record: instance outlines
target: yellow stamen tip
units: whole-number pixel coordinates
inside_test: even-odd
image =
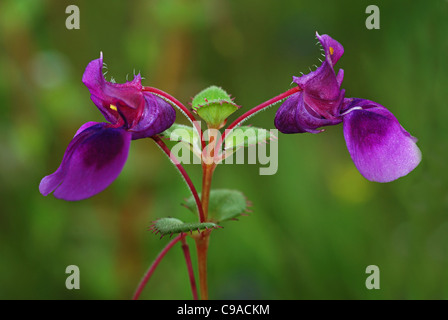
[[[110,105],[110,109],[116,111],[117,111],[117,107],[114,105]]]
[[[333,47],[329,47],[330,56],[331,55],[333,55],[334,51]]]

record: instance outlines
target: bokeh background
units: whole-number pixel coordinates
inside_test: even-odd
[[[330,127],[322,134],[280,135],[279,140],[279,170],[274,176],[259,176],[259,165],[221,165],[216,170],[212,187],[242,190],[253,203],[251,216],[227,224],[212,234],[209,255],[209,285],[211,299],[448,299],[448,175],[447,164],[448,4],[445,0],[423,1],[239,1],[207,0],[111,1],[1,0],[0,8],[0,299],[129,299],[150,263],[169,240],[158,238],[146,230],[152,220],[166,215],[189,220],[192,214],[180,205],[189,193],[177,172],[150,139],[133,141],[125,168],[117,180],[104,192],[87,200],[72,203],[41,195],[38,190],[40,179],[58,167],[66,147],[79,126],[88,121],[103,121],[81,80],[86,65],[102,51],[109,70],[107,75],[122,83],[135,72],[142,72],[144,85],[158,87],[186,103],[199,91],[212,84],[221,86],[234,96],[244,111],[290,88],[293,75],[309,71],[308,67],[319,64],[320,52],[315,40],[315,31],[329,34],[343,44],[346,52],[336,67],[344,68],[346,96],[371,99],[389,108],[405,128],[418,138],[423,157],[421,164],[411,174],[392,183],[380,184],[367,181],[356,170],[346,149],[341,126]],[[190,299],[192,295],[180,245],[168,253],[143,293],[142,299]],[[67,290],[65,268],[73,264],[80,267],[81,290]],[[367,30],[365,9],[371,3],[380,7],[380,30]],[[65,8],[74,3],[80,8],[80,30],[67,30]],[[366,290],[367,265],[377,265],[380,269],[381,290]],[[250,123],[272,129],[275,107],[251,119]],[[200,165],[186,165],[187,169],[200,190]],[[194,241],[188,242],[195,261]],[[179,123],[187,123],[179,113]]]

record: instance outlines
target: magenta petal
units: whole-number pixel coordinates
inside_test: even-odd
[[[275,125],[278,130],[283,133],[302,133],[307,132],[314,133],[318,133],[324,130],[317,130],[319,127],[339,124],[343,120],[337,119],[325,119],[315,112],[308,105],[304,99],[305,96],[303,92],[299,92],[292,95],[281,105],[276,114],[274,122]]]
[[[101,124],[102,123],[90,121],[86,123],[81,126],[77,131],[74,136],[75,137],[79,134],[86,130],[87,129],[95,125]]]
[[[337,79],[338,86],[339,85],[340,87],[343,81],[344,75],[344,71],[343,69],[339,69],[336,79]]]
[[[305,75],[298,77],[293,76],[293,82],[297,83],[300,88],[308,95],[317,100],[334,100],[339,98],[340,92],[340,85],[338,81],[342,82],[342,79],[337,79],[336,75],[331,64],[326,60],[322,64],[317,70]]]
[[[329,119],[335,120],[339,115],[340,108],[344,95],[340,88],[344,75],[343,70],[339,70],[337,75],[335,74],[334,65],[340,58],[343,54],[344,50],[341,44],[327,35],[317,35],[317,39],[321,42],[325,55],[325,61],[322,62],[321,66],[314,71],[300,77],[293,77],[293,81],[301,88],[304,94],[304,100],[308,107],[323,117]]]
[[[286,134],[295,133],[301,133],[306,132],[297,122],[296,118],[298,106],[299,101],[301,97],[301,93],[295,93],[285,100],[280,107],[276,113],[274,121],[275,127],[281,132]]]
[[[137,125],[129,130],[132,134],[132,139],[134,140],[149,137],[160,133],[172,126],[176,118],[176,113],[173,107],[167,102],[161,98],[154,95],[148,92],[144,92],[145,106],[141,117]]]
[[[92,125],[85,124],[86,129],[80,130],[70,143],[65,153],[60,167],[52,174],[43,178],[40,184],[39,189],[44,196],[54,191],[54,197],[62,199],[72,201],[80,200],[88,198],[102,191],[112,183],[117,177],[121,171],[127,159],[131,137],[130,133],[120,128],[111,128],[108,124],[102,123]]]
[[[416,139],[409,134],[399,123],[392,113],[382,106],[374,102],[360,99],[354,99],[351,107],[343,119],[344,135],[349,152],[355,165],[361,174],[368,180],[379,182],[389,182],[406,175],[414,169],[421,162],[421,153],[416,144]]]
[[[119,117],[126,121],[128,127],[134,126],[138,120],[144,103],[140,74],[136,75],[133,80],[122,84],[109,82],[105,80],[103,73],[103,58],[101,54],[100,58],[92,61],[88,64],[83,75],[82,80],[89,90],[91,94],[91,99],[110,123],[117,123]],[[119,109],[119,112],[115,111],[109,107],[112,105]]]
[[[333,67],[344,53],[344,49],[342,45],[340,43],[329,36],[325,34],[321,36],[316,32],[316,36],[317,38],[320,42],[321,43],[325,53],[326,58],[329,62]]]

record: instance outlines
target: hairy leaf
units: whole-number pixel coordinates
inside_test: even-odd
[[[246,147],[260,143],[263,143],[276,138],[272,132],[265,129],[249,126],[242,126],[233,129],[225,138],[225,150],[229,149],[242,147]]]
[[[210,194],[208,214],[208,219],[212,221],[217,223],[228,220],[234,219],[239,216],[245,214],[248,210],[249,203],[243,193],[236,190],[218,189],[216,190],[211,190]],[[185,205],[188,209],[197,214],[197,209],[194,198],[192,196],[186,200]]]
[[[219,226],[214,223],[209,222],[203,223],[195,222],[189,223],[185,223],[180,220],[176,218],[167,217],[165,218],[161,218],[156,221],[148,228],[157,234],[161,233],[161,237],[167,235],[171,235],[179,233],[186,233],[190,232],[190,233],[206,229],[210,229],[219,228]]]
[[[160,134],[163,137],[167,138],[172,141],[179,141],[185,143],[191,147],[194,152],[200,154],[201,150],[200,142],[199,139],[199,135],[194,127],[175,123],[171,127]]]
[[[226,120],[229,116],[240,108],[239,106],[234,103],[232,98],[221,88],[216,86],[212,86],[205,89],[199,93],[193,98],[192,105],[193,110],[203,119],[206,121],[209,127],[220,128],[224,125]]]

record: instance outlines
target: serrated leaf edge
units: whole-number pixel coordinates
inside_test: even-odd
[[[196,114],[199,109],[215,105],[223,106],[224,104],[231,105],[237,108],[237,110],[241,108],[242,107],[236,104],[232,101],[225,100],[221,100],[217,99],[218,100],[213,100],[209,101],[204,104],[195,106],[192,106],[192,109]],[[233,97],[232,100],[234,99]]]
[[[202,222],[204,223],[196,222],[189,222],[185,223],[178,219],[176,219],[183,223],[175,227],[182,228],[186,228],[178,231],[177,230],[169,231],[163,231],[157,228],[157,222],[163,219],[171,218],[173,217],[163,217],[165,218],[160,218],[156,220],[152,221],[152,223],[147,230],[150,231],[156,235],[161,234],[160,239],[169,234],[171,238],[175,234],[183,234],[190,233],[191,236],[196,230],[199,234],[203,230],[208,230],[213,229],[224,228],[223,227],[213,222]]]

